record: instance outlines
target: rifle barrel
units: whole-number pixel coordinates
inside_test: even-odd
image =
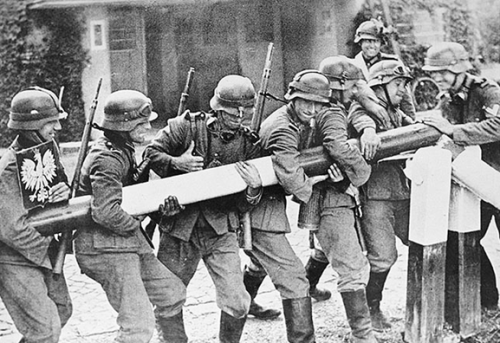
[[[191,67],[188,72],[188,73],[185,85],[180,99],[177,115],[178,116],[182,115],[186,109],[187,100],[189,96],[190,90],[192,84],[194,72],[195,72],[194,68]]]
[[[268,44],[268,49],[266,57],[265,65],[262,76],[258,94],[257,99],[256,107],[254,116],[252,117],[251,128],[255,133],[259,131],[262,120],[265,102],[265,98],[268,86],[268,82],[270,78],[272,57],[274,48],[274,44],[272,42]]]

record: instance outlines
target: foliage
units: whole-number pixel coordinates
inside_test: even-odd
[[[459,0],[383,0],[387,1],[393,26],[397,28],[397,32],[392,33],[393,37],[397,42],[401,51],[401,57],[407,66],[409,66],[415,77],[426,75],[421,69],[428,46],[416,43],[413,33],[414,29],[413,23],[414,15],[417,10],[425,10],[432,14],[435,8],[445,8],[443,19],[444,21],[445,40],[461,43],[468,51],[472,51],[471,44],[475,38],[471,15],[467,8],[466,2]],[[367,0],[355,20],[360,22],[374,18],[380,19],[384,22],[387,23],[381,2]],[[395,53],[390,44],[386,44],[383,48],[385,52]],[[373,7],[369,7],[371,3]]]
[[[28,11],[27,6],[32,1],[24,0],[2,0],[0,11],[3,21],[0,25],[0,76],[0,95],[2,99],[0,106],[0,146],[7,146],[12,141],[14,133],[7,129],[8,113],[12,97],[18,92],[30,86],[35,85],[49,89],[58,94],[61,86],[65,86],[62,105],[70,115],[69,119],[62,123],[63,127],[60,137],[61,141],[79,140],[82,132],[85,119],[81,87],[81,76],[87,60],[86,53],[81,46],[81,37],[84,27],[81,15],[77,12],[65,10],[35,11]]]

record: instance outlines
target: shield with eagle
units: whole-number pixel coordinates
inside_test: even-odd
[[[19,174],[18,177],[20,183],[24,206],[27,210],[41,206],[45,206],[48,201],[51,187],[60,182],[60,176],[58,175],[59,155],[53,141],[50,141],[33,147],[16,152],[16,160]]]

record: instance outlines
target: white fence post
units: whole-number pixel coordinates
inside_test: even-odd
[[[412,181],[412,187],[410,205],[410,217],[408,273],[405,331],[405,341],[412,343],[439,343],[443,342],[445,271],[445,257],[448,226],[451,179],[451,152],[435,147],[418,149],[410,164],[407,173]]]
[[[450,208],[450,217],[449,234],[447,246],[446,284],[445,299],[445,321],[450,324],[453,331],[459,333],[461,337],[468,337],[476,333],[481,323],[480,280],[480,200],[474,192],[463,186],[464,182],[460,181],[461,185],[453,181]],[[481,152],[479,146],[472,146],[463,151],[452,164],[453,176],[455,181],[457,175],[467,182],[470,187],[478,183],[485,191],[475,190],[480,194],[487,197],[488,190],[494,188],[491,178],[481,178],[483,174],[478,172],[482,163],[481,158]],[[486,168],[487,173],[492,171]]]

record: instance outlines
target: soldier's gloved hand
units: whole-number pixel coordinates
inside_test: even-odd
[[[60,182],[52,187],[49,192],[49,197],[48,202],[53,203],[68,200],[70,196],[71,191],[69,186],[65,183],[64,182]]]
[[[372,160],[374,157],[381,144],[381,139],[376,133],[375,129],[371,128],[367,128],[363,130],[363,133],[360,138],[360,142],[361,152],[366,160]]]
[[[162,217],[170,217],[175,215],[181,212],[185,207],[179,203],[177,197],[175,196],[168,196],[168,197],[164,199],[164,204],[160,204],[158,209]]]
[[[262,187],[262,181],[259,173],[256,167],[252,164],[248,162],[244,161],[242,162],[236,162],[235,167],[237,171],[245,182],[249,187],[254,189]]]
[[[177,170],[185,172],[193,172],[202,170],[204,165],[204,161],[203,157],[199,156],[193,156],[193,152],[195,145],[194,141],[191,141],[189,148],[180,156],[172,158],[172,167]]]

